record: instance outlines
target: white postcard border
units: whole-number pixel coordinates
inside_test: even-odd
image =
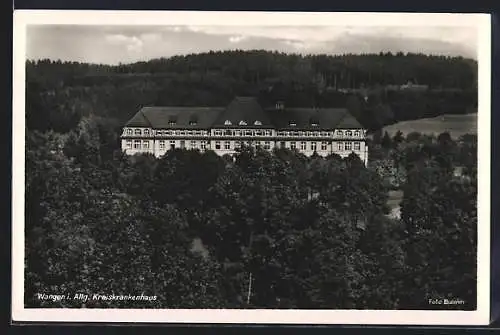
[[[486,14],[359,13],[237,12],[215,12],[105,11],[16,10],[14,14],[13,45],[13,78],[12,223],[12,321],[53,322],[118,322],[181,323],[310,324],[365,324],[436,325],[484,325],[489,323],[490,313],[490,162],[491,34],[490,16]],[[278,25],[299,26],[303,25],[318,26],[325,25],[360,26],[460,26],[469,25],[478,27],[478,89],[479,93],[478,114],[478,222],[478,302],[476,311],[422,311],[324,310],[234,310],[84,309],[50,309],[24,308],[24,236],[25,104],[25,82],[26,26],[33,24],[138,25],[165,25],[165,21],[170,25],[235,25]]]

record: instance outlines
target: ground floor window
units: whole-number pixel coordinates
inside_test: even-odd
[[[197,142],[193,140],[192,140],[190,144],[192,149],[196,149],[197,147]]]
[[[344,149],[344,143],[343,142],[339,142],[338,145],[338,149],[339,151],[343,151]]]
[[[317,149],[317,143],[315,142],[311,142],[311,149],[312,151],[316,151]]]
[[[296,149],[296,142],[291,142],[290,145],[291,150],[292,149]]]
[[[229,150],[231,149],[231,145],[230,141],[226,141],[224,145],[225,150]]]
[[[286,148],[286,142],[282,141],[281,143],[280,141],[280,147],[282,148]]]
[[[351,151],[352,149],[352,143],[350,142],[346,142],[345,145],[345,150],[347,151]]]
[[[134,149],[140,149],[141,145],[141,142],[139,140],[135,140],[134,143]]]
[[[206,141],[201,141],[201,149],[204,150],[206,149],[207,145],[206,146]]]
[[[322,142],[321,145],[321,150],[326,151],[327,149],[327,147],[328,143],[326,142]]]
[[[165,142],[164,140],[160,140],[159,143],[159,148],[162,150],[166,149],[165,148]]]
[[[300,146],[301,150],[306,150],[306,142],[301,142]]]
[[[182,140],[180,142],[180,148],[183,149],[185,148],[185,142],[186,141]]]
[[[132,148],[132,141],[131,140],[127,140],[126,143],[126,148],[128,148],[128,149]]]
[[[216,141],[215,144],[215,148],[216,150],[220,150],[221,148],[221,146],[220,141]]]
[[[270,142],[268,141],[267,140],[264,144],[264,149],[266,150],[270,150]]]
[[[173,140],[171,141],[170,142],[170,147],[171,149],[175,149],[176,145],[175,141]]]
[[[358,150],[359,152],[360,148],[360,142],[354,142],[354,150]]]

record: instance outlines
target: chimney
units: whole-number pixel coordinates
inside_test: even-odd
[[[284,102],[282,101],[277,101],[276,104],[276,106],[275,106],[277,110],[283,110],[284,108]]]

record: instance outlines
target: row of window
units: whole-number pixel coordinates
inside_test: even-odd
[[[130,140],[126,140],[126,149],[141,149],[150,150],[150,141]],[[317,151],[318,149],[317,142],[307,142],[304,141],[300,142],[290,142],[290,149],[297,149],[297,143],[300,143],[300,150],[304,151],[306,150]],[[360,142],[340,142],[336,144],[339,151],[349,151],[353,150],[358,151],[360,150]],[[223,145],[221,145],[221,141],[215,141],[215,149],[220,151],[223,147],[226,150],[236,149],[241,146],[241,142],[235,142],[233,149],[231,141],[224,141]],[[204,150],[210,147],[208,141],[197,141],[193,140],[189,142],[191,149],[196,149],[198,148]],[[271,141],[266,141],[262,143],[260,142],[253,143],[257,147],[261,146],[268,151],[271,147]],[[159,140],[159,150],[166,150],[166,145],[168,141]],[[320,143],[320,150],[324,151],[328,150],[328,142],[324,141]],[[170,147],[172,149],[176,147],[176,141],[174,140],[169,141]],[[180,142],[180,148],[186,148],[186,141],[182,140]],[[279,145],[283,148],[286,148],[286,142],[282,141]],[[247,145],[252,145],[252,142],[248,142]]]
[[[241,130],[214,130],[214,136],[272,136],[272,131],[270,130]]]
[[[214,136],[272,136],[272,130],[214,130]],[[156,130],[156,135],[161,136],[199,136],[208,135],[208,131],[194,130]],[[330,132],[322,131],[324,132],[306,131],[278,131],[276,136],[303,136],[324,137],[333,136],[336,132]],[[138,128],[134,129],[126,129],[126,135],[146,136],[150,136],[152,132],[148,129],[142,129]],[[361,131],[357,130],[353,131],[349,130],[337,130],[335,135],[342,137],[361,137]]]
[[[262,125],[262,122],[258,120],[255,120],[253,124],[258,126]],[[243,120],[242,120],[237,124],[242,125],[248,125],[247,121]],[[232,125],[232,122],[230,120],[226,120],[224,123],[224,125]]]

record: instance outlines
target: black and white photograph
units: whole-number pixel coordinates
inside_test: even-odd
[[[18,11],[14,17],[13,201],[13,320],[28,321],[185,322],[201,323],[414,324],[487,324],[489,320],[490,152],[490,27],[488,14],[214,12],[138,12]]]

